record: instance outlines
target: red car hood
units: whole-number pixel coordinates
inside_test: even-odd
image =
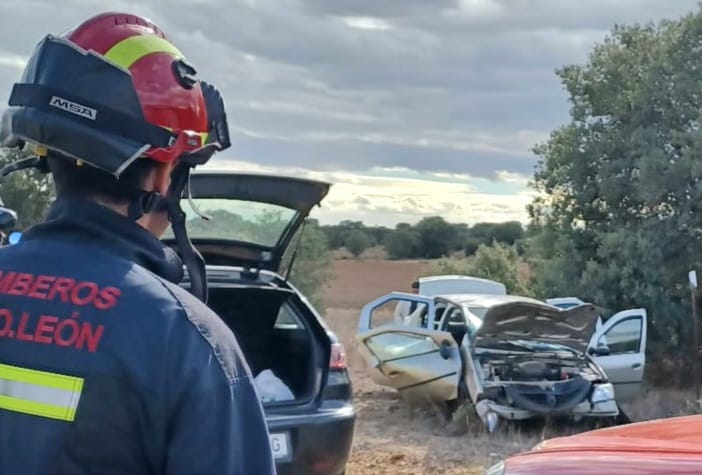
[[[634,451],[620,453],[604,452],[580,452],[544,453],[536,452],[529,456],[518,456],[507,460],[505,468],[505,475],[637,475],[700,475],[702,464],[702,454],[696,455],[682,455],[642,453]]]
[[[683,452],[696,452],[702,454],[702,415],[690,416],[662,419],[591,431],[573,436],[551,439],[544,442],[539,446],[538,451],[575,451],[579,450],[624,451],[635,449],[639,451],[664,452],[678,453]]]
[[[572,475],[599,475],[606,473],[610,475],[697,474],[702,472],[702,416],[688,416],[651,421],[598,430],[572,436],[547,440],[531,451],[507,458],[507,475],[547,475],[561,473]]]

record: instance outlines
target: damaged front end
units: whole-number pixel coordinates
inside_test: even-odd
[[[520,420],[536,417],[557,417],[616,416],[619,412],[614,395],[614,390],[605,373],[586,352],[599,313],[594,306],[587,305],[564,311],[549,306],[525,302],[516,302],[493,307],[487,312],[474,340],[468,377],[468,386],[478,414],[490,431],[494,430],[499,419]]]
[[[576,418],[588,416],[616,416],[619,412],[614,396],[614,389],[600,368],[585,355],[582,359],[575,357],[550,355],[537,353],[529,355],[503,354],[484,354],[480,357],[482,370],[485,375],[483,382],[483,389],[476,397],[476,410],[489,429],[493,429],[496,424],[491,418],[490,413],[494,413],[501,418],[511,420],[520,420],[536,417],[572,416]]]

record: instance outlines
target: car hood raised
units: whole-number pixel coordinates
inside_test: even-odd
[[[561,310],[546,304],[541,304],[525,301],[516,301],[490,307],[483,317],[481,326],[477,329],[474,345],[478,347],[501,347],[507,342],[527,341],[563,345],[581,353],[585,352],[596,326],[600,311],[596,306],[588,304],[565,310]]]

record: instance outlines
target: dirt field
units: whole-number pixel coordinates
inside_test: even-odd
[[[412,281],[431,268],[432,261],[409,261],[363,260],[350,260],[336,260],[334,267],[335,279],[325,293],[325,301],[329,309],[349,309],[358,310],[365,304],[373,299],[391,291],[409,291]]]
[[[364,475],[403,474],[478,474],[490,460],[490,452],[513,452],[531,441],[473,440],[468,436],[450,437],[438,414],[428,408],[416,409],[412,415],[409,408],[394,392],[377,386],[367,377],[353,342],[360,309],[367,302],[392,290],[407,290],[412,281],[431,264],[424,261],[407,261],[399,262],[338,260],[335,266],[336,277],[326,295],[328,321],[343,341],[348,353],[359,415],[352,458],[347,473]]]

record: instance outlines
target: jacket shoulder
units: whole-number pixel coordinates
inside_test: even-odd
[[[244,377],[250,377],[250,371],[243,356],[241,349],[233,332],[215,312],[185,289],[173,283],[160,279],[166,290],[176,299],[186,318],[188,324],[196,334],[197,337],[201,338],[207,343],[222,369],[227,380],[232,381]]]

